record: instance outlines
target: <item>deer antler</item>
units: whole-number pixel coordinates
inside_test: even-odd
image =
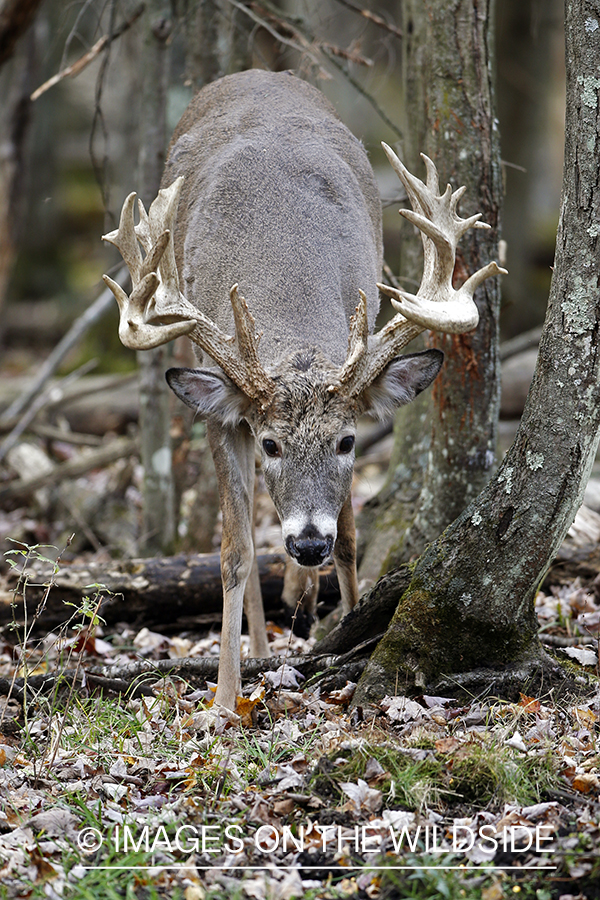
[[[265,405],[273,394],[274,383],[260,362],[257,349],[260,336],[255,333],[255,321],[244,298],[239,295],[237,283],[230,292],[236,331],[235,338],[222,331],[216,324],[188,302],[180,292],[172,238],[180,192],[184,180],[182,175],[168,188],[159,191],[147,214],[143,205],[139,200],[140,222],[135,226],[133,212],[136,194],[129,194],[124,203],[118,229],[102,237],[117,247],[130,271],[133,290],[130,296],[115,282],[104,274],[104,280],[114,294],[120,309],[119,337],[125,346],[138,350],[151,349],[186,334],[211,357],[247,396]],[[140,244],[147,255],[142,257]]]
[[[439,192],[438,174],[433,161],[421,153],[427,169],[427,184],[411,175],[389,146],[382,144],[390,162],[406,189],[413,210],[399,210],[401,214],[421,230],[424,249],[424,266],[422,282],[416,295],[379,283],[378,288],[389,297],[398,314],[376,334],[368,339],[366,325],[366,299],[363,292],[351,324],[347,359],[336,375],[337,385],[346,384],[352,396],[357,396],[380,374],[391,359],[425,328],[448,333],[463,333],[473,330],[478,324],[478,311],[473,299],[474,291],[485,279],[507,271],[492,262],[476,272],[457,290],[452,286],[456,247],[461,237],[472,227],[487,228],[491,226],[479,221],[481,213],[462,220],[456,212],[458,203],[465,190],[463,186],[453,193],[449,184],[442,196]]]

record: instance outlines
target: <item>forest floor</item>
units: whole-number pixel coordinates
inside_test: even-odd
[[[151,629],[130,623],[102,624],[95,613],[106,592],[100,583],[89,585],[87,600],[65,611],[65,627],[44,630],[44,605],[58,589],[53,572],[85,558],[107,559],[108,537],[124,551],[134,544],[139,498],[139,470],[130,455],[67,481],[55,479],[5,503],[0,518],[6,563],[0,590],[6,597],[32,583],[38,556],[54,559],[43,603],[21,615],[19,626],[5,622],[0,637],[0,897],[114,898],[119,897],[246,898],[286,900],[293,898],[480,898],[490,900],[519,896],[539,900],[600,898],[600,698],[597,637],[600,624],[600,531],[593,513],[584,512],[537,595],[540,634],[547,650],[560,658],[581,691],[569,697],[551,690],[532,696],[524,684],[520,698],[474,697],[467,703],[448,697],[386,698],[370,712],[352,707],[353,682],[331,691],[319,676],[306,678],[290,663],[312,648],[276,621],[268,624],[273,655],[283,658],[279,670],[257,672],[245,683],[237,717],[214,716],[212,680],[174,670],[183,658],[215,660],[219,651],[218,628]],[[374,446],[357,468],[357,503],[377,489],[384,475],[390,438]],[[29,442],[55,466],[92,451],[37,434]],[[272,549],[279,541],[275,516],[263,495],[258,503],[262,547]],[[4,466],[0,488],[14,484],[20,473]],[[97,672],[107,673],[101,690]]]

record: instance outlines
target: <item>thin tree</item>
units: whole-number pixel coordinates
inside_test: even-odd
[[[499,404],[498,329],[500,295],[498,279],[488,279],[475,295],[481,321],[476,331],[465,335],[429,335],[427,346],[440,348],[445,354],[444,369],[432,392],[399,414],[393,463],[384,490],[374,505],[374,513],[361,524],[367,533],[360,577],[372,581],[398,563],[419,554],[475,498],[490,477],[495,458]],[[468,273],[497,258],[502,188],[499,135],[495,116],[492,49],[494,44],[494,0],[455,0],[442,4],[427,0],[406,0],[402,5],[403,54],[402,77],[403,140],[402,156],[410,171],[417,173],[423,167],[418,154],[423,151],[436,163],[441,181],[468,188],[461,206],[463,216],[481,212],[483,221],[492,226],[489,231],[474,229],[463,239],[457,253],[455,280],[462,284]],[[416,277],[421,261],[420,244],[405,230],[402,274]],[[430,422],[424,447],[422,423],[428,411]],[[428,460],[423,474],[423,457]]]
[[[587,0],[570,0],[566,5],[566,51],[567,89],[565,149],[561,211],[549,303],[534,378],[517,437],[497,473],[480,495],[420,557],[399,600],[392,622],[368,664],[358,688],[355,702],[362,703],[390,692],[439,687],[443,675],[455,686],[462,684],[474,689],[498,683],[498,669],[508,670],[517,681],[549,668],[538,640],[534,598],[541,579],[566,534],[580,504],[598,446],[600,419],[599,367],[600,291],[597,265],[600,230],[600,193],[597,154],[600,129],[598,62],[598,14]],[[375,588],[375,593],[399,588],[392,577]]]
[[[164,348],[137,353],[140,373],[140,417],[141,457],[144,469],[143,496],[143,530],[140,549],[147,555],[172,551],[175,537],[175,507],[170,430],[170,393],[164,377],[166,365]],[[140,196],[146,207],[157,195],[164,164],[167,143],[166,122],[166,107],[169,71],[169,39],[171,32],[170,4],[160,0],[147,0],[144,18],[144,40],[142,65],[143,79],[141,107],[139,169]]]

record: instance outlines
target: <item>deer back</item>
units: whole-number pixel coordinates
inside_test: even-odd
[[[332,106],[318,90],[289,73],[250,70],[211,83],[197,94],[179,123],[169,148],[162,186],[168,186],[180,175],[185,176],[178,212],[174,244],[182,291],[186,298],[227,332],[233,330],[229,290],[236,281],[263,335],[259,349],[262,362],[269,367],[302,347],[318,347],[333,364],[341,364],[347,353],[350,316],[354,313],[361,288],[367,295],[369,327],[372,331],[379,301],[376,283],[380,277],[382,250],[380,196],[364,148],[338,118]]]

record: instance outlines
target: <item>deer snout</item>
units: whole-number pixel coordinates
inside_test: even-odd
[[[332,553],[334,542],[334,536],[330,535],[323,536],[314,526],[307,526],[297,535],[289,534],[285,540],[286,552],[302,566],[313,567],[321,565]]]

